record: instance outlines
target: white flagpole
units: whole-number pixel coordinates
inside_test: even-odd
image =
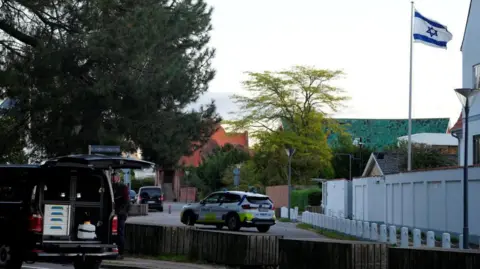
[[[411,172],[412,166],[412,143],[411,139],[412,131],[412,69],[413,47],[413,26],[414,12],[415,8],[414,5],[414,1],[411,1],[411,20],[410,47],[410,61],[409,82],[409,101],[408,122],[408,161],[407,170]]]

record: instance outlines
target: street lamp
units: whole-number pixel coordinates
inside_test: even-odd
[[[468,250],[469,242],[469,235],[468,212],[468,150],[468,144],[469,136],[468,132],[469,120],[469,113],[470,107],[473,103],[476,95],[479,91],[478,89],[464,88],[454,89],[464,109],[464,119],[465,124],[464,131],[464,160],[463,173],[464,171],[463,180],[463,211],[464,217],[463,238],[463,248]]]
[[[290,221],[291,201],[291,188],[292,190],[291,183],[291,164],[292,158],[295,153],[295,149],[291,147],[287,147],[285,150],[288,157],[288,218]]]
[[[185,200],[186,198],[186,203],[188,203],[189,194],[189,190],[188,177],[190,173],[190,171],[186,170],[185,173],[185,182],[187,186],[186,191]]]

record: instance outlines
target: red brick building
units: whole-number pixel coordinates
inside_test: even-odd
[[[178,165],[181,167],[190,167],[188,166],[198,167],[201,163],[203,158],[212,152],[217,147],[221,147],[227,144],[230,144],[234,146],[244,148],[248,150],[249,146],[248,139],[248,132],[238,133],[227,133],[223,127],[219,124],[217,131],[213,134],[208,142],[200,148],[195,151],[189,156],[184,156],[179,160]],[[161,185],[164,191],[164,196],[166,200],[170,200],[177,199],[182,200],[181,196],[185,195],[186,191],[181,190],[184,185],[183,179],[184,175],[183,169],[179,169],[175,170],[164,170],[157,171],[157,179],[156,184]],[[193,195],[195,194],[188,194],[189,197]],[[189,193],[194,191],[188,190]],[[189,198],[189,200],[193,200]]]

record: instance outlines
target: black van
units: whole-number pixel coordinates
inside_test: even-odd
[[[136,169],[151,168],[153,163],[125,158],[99,155],[73,155],[49,160],[41,165],[25,165],[21,166],[11,165],[0,165],[0,261],[7,269],[20,269],[23,261],[71,261],[76,269],[99,269],[102,259],[115,259],[118,255],[118,250],[115,244],[118,224],[114,209],[113,192],[112,184],[105,171],[125,168]],[[87,224],[95,229],[92,238],[87,239],[78,237],[83,230],[79,227]]]

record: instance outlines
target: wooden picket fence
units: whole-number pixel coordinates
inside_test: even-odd
[[[230,266],[268,266],[283,269],[303,269],[311,268],[334,269],[432,269],[442,268],[451,269],[475,269],[480,268],[480,252],[475,250],[466,251],[436,248],[399,248],[376,242],[349,241],[324,239],[303,239],[285,239],[281,236],[254,233],[207,230],[187,227],[161,226],[133,224],[126,224],[126,249],[130,254],[152,256],[156,257],[164,255],[183,255],[194,261],[202,261]]]

